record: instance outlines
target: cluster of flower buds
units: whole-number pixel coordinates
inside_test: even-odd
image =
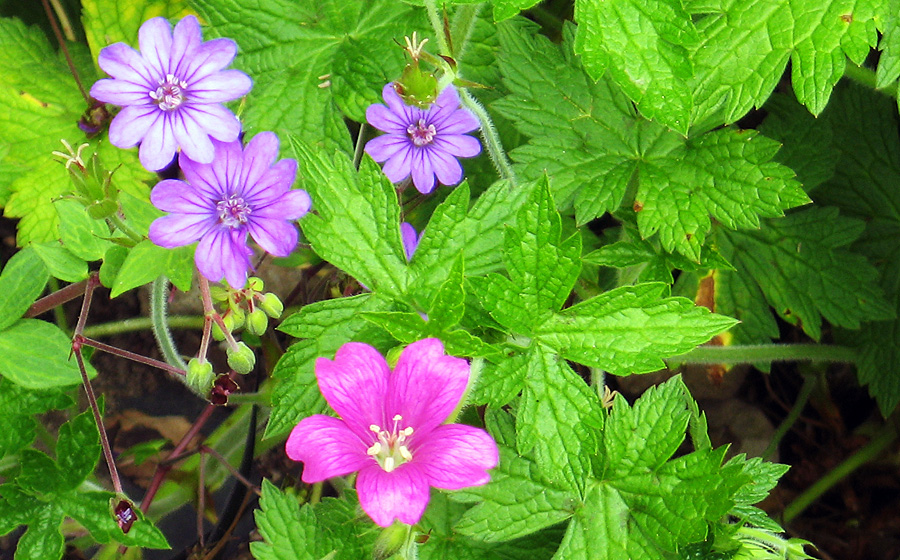
[[[85,206],[87,212],[93,219],[104,219],[110,217],[118,211],[117,190],[112,183],[112,176],[115,170],[111,171],[106,170],[95,153],[85,162],[82,157],[82,153],[88,144],[82,144],[75,150],[66,140],[60,140],[68,152],[53,151],[53,155],[63,158],[63,162],[75,187],[75,193],[73,198]]]
[[[260,336],[264,334],[267,328],[269,318],[279,318],[283,311],[283,304],[275,293],[264,293],[264,284],[262,280],[256,277],[250,277],[244,288],[238,289],[233,289],[229,287],[212,287],[211,296],[215,303],[225,306],[225,310],[221,315],[228,331],[233,332],[242,328],[253,335]],[[221,342],[226,336],[218,325],[214,323],[213,330],[213,337]]]

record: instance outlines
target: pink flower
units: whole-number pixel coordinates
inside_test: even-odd
[[[388,527],[396,519],[407,524],[417,524],[429,502],[429,487],[451,490],[486,484],[489,480],[488,470],[495,467],[499,460],[498,449],[491,436],[481,429],[461,424],[443,424],[462,398],[469,380],[469,365],[465,360],[445,355],[441,341],[431,338],[410,344],[402,352],[393,371],[375,349],[364,343],[347,343],[338,350],[334,361],[320,358],[316,361],[316,374],[322,395],[342,419],[317,414],[301,421],[292,431],[286,444],[288,457],[304,463],[303,482],[313,483],[359,471],[356,486],[362,508],[379,526]]]

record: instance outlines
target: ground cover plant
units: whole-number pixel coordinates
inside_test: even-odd
[[[73,558],[438,559],[713,559],[894,558],[900,555],[896,450],[900,373],[897,307],[900,300],[900,146],[896,81],[900,75],[900,2],[883,0],[452,0],[45,0],[33,3],[0,0],[0,199],[5,260],[0,278],[0,549],[16,560]],[[721,392],[731,383],[732,434],[747,435],[752,416],[769,426],[756,449],[719,432],[714,411],[697,391]],[[862,486],[861,471],[881,486]]]

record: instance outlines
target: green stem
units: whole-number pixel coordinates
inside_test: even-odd
[[[798,419],[809,400],[810,396],[818,381],[817,377],[813,375],[805,375],[803,384],[796,400],[788,415],[778,427],[770,443],[762,454],[763,459],[769,460],[778,448],[780,442]]]
[[[362,122],[359,129],[354,152],[353,163],[354,168],[358,170],[360,166],[365,144],[364,139],[365,137],[367,122]]]
[[[844,76],[853,81],[868,88],[881,93],[892,98],[897,97],[897,85],[896,81],[889,85],[882,88],[877,88],[876,72],[867,68],[858,66],[848,59],[845,66]]]
[[[465,4],[457,6],[453,18],[451,28],[452,53],[451,56],[458,61],[463,55],[468,44],[469,39],[477,21],[479,12],[484,4]]]
[[[506,155],[498,134],[489,115],[482,105],[464,88],[460,88],[462,105],[474,113],[481,123],[481,134],[489,155],[501,178],[510,182],[511,186],[516,186],[517,182],[512,166]]]
[[[107,337],[129,332],[148,330],[152,329],[152,320],[148,317],[133,318],[90,326],[84,329],[84,336],[91,338]],[[196,329],[202,329],[204,324],[204,318],[199,316],[168,316],[166,321],[169,328]]]
[[[144,239],[144,237],[140,235],[125,223],[117,214],[113,213],[108,219],[115,227],[136,243],[141,243]]]
[[[311,492],[308,501],[309,504],[314,505],[318,504],[321,500],[322,495],[323,491],[323,482],[317,482],[312,485]]]
[[[841,362],[850,363],[855,363],[858,358],[856,350],[848,347],[829,345],[803,344],[770,344],[764,345],[729,346],[701,346],[687,353],[666,359],[666,364],[690,363],[694,364],[741,363],[765,363],[781,361]]]
[[[152,283],[150,306],[151,322],[152,330],[165,360],[169,364],[186,371],[187,365],[181,356],[171,336],[167,322],[167,303],[169,283],[165,276],[161,276]]]
[[[68,330],[68,322],[66,318],[65,312],[61,304],[53,307],[54,319],[58,327],[66,333]],[[49,282],[52,292],[59,292],[60,288],[58,280],[52,276],[49,280]]]
[[[867,444],[834,468],[805,491],[786,507],[783,513],[783,523],[787,525],[826,492],[858,468],[876,458],[897,439],[897,431],[894,425],[888,420],[881,428],[876,436]]]
[[[444,55],[452,56],[451,50],[448,44],[444,31],[443,19],[438,12],[435,0],[424,0],[424,4],[430,22],[433,28],[439,48],[439,52]]]

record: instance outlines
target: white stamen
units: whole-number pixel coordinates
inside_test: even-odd
[[[412,460],[413,456],[407,443],[414,430],[411,426],[400,428],[403,417],[398,414],[392,417],[393,426],[390,431],[382,429],[379,425],[370,425],[369,430],[376,434],[377,440],[367,450],[367,454],[375,459],[385,472],[391,472],[403,464]]]

